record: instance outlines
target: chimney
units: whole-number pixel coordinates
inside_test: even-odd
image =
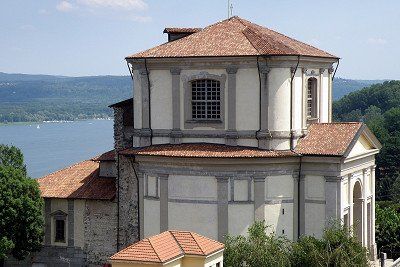
[[[168,42],[174,41],[182,38],[192,34],[198,32],[202,30],[202,28],[165,28],[163,32],[168,34]]]

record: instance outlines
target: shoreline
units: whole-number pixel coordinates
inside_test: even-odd
[[[0,122],[0,127],[3,126],[14,126],[23,125],[21,126],[28,125],[37,125],[47,123],[70,123],[82,121],[97,120],[111,120],[114,118],[110,117],[106,117],[108,118],[89,118],[85,119],[67,120],[61,120],[43,121],[35,121],[17,122],[7,122],[9,123]]]

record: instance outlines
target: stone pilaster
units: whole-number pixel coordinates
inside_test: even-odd
[[[228,233],[229,226],[228,223],[228,184],[229,178],[227,177],[216,177],[217,181],[217,198],[218,205],[217,203],[218,223],[218,240],[222,242],[224,241],[225,237]]]
[[[270,71],[270,68],[266,66],[260,66],[261,86],[261,97],[260,102],[261,100],[260,107],[261,109],[260,114],[261,118],[260,119],[260,130],[257,134],[258,143],[258,147],[262,149],[270,149],[269,145],[271,137],[269,130],[269,106],[268,108],[269,102],[269,96],[268,79],[268,75]]]
[[[295,173],[292,175],[293,179],[293,240],[297,240],[299,236],[298,234],[299,212],[299,174],[297,173]]]
[[[266,191],[265,185],[265,181],[266,177],[262,176],[256,176],[252,179],[254,179],[254,217],[255,221],[261,221],[265,220],[265,189]]]
[[[141,79],[142,109],[142,129],[140,135],[140,145],[143,146],[149,146],[151,142],[150,137],[151,139],[150,118],[151,114],[150,113],[150,91],[148,79],[149,79],[149,74],[146,69],[140,69],[139,72]]]
[[[300,178],[299,187],[299,195],[300,193],[299,200],[299,219],[298,217],[299,223],[299,231],[298,235],[300,236],[305,234],[305,175],[300,175],[299,180]]]
[[[370,254],[373,259],[376,259],[377,257],[377,250],[375,238],[375,228],[376,230],[375,223],[375,170],[376,166],[371,166],[370,169],[370,179],[372,179],[371,188],[372,197],[371,202],[371,218],[372,224],[371,231],[372,231],[371,235],[371,239],[370,243],[371,245],[370,250]]]
[[[160,232],[163,232],[168,230],[169,229],[168,222],[168,194],[169,196],[168,189],[168,175],[166,174],[160,174],[158,176],[160,180]]]
[[[233,146],[237,145],[238,133],[237,134],[236,123],[236,76],[238,68],[235,66],[229,66],[226,70],[228,74],[228,109],[227,119],[228,121],[228,130],[225,137],[227,146],[228,145],[233,145]]]
[[[181,142],[182,134],[180,122],[181,118],[180,92],[180,77],[181,69],[175,67],[170,69],[170,71],[172,78],[172,111],[173,119],[172,117],[173,124],[173,128],[170,137],[170,142],[173,144],[180,144]]]

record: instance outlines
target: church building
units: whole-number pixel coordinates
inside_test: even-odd
[[[295,240],[302,235],[321,237],[325,227],[335,220],[341,220],[345,225],[354,227],[354,235],[376,258],[375,226],[375,157],[381,147],[380,143],[362,122],[332,122],[332,82],[339,58],[331,54],[239,17],[233,17],[203,28],[166,28],[163,32],[168,34],[168,42],[126,57],[134,87],[133,98],[111,105],[115,113],[114,126],[115,149],[97,158],[100,176],[115,180],[115,196],[102,200],[110,209],[100,211],[114,217],[115,232],[103,227],[110,235],[96,233],[98,237],[108,236],[103,244],[114,244],[109,256],[137,241],[170,230],[190,231],[223,242],[226,235],[246,234],[247,229],[254,221],[263,220],[269,225],[268,231]],[[55,179],[53,184],[48,183],[42,187],[58,187]],[[68,218],[68,209],[57,217]],[[75,227],[82,224],[71,222],[64,226]]]

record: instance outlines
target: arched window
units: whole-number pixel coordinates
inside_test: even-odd
[[[192,120],[221,120],[221,97],[220,82],[216,80],[208,79],[199,79],[191,82],[191,88]]]
[[[310,78],[308,79],[307,90],[307,118],[317,118],[317,79],[315,78]]]

